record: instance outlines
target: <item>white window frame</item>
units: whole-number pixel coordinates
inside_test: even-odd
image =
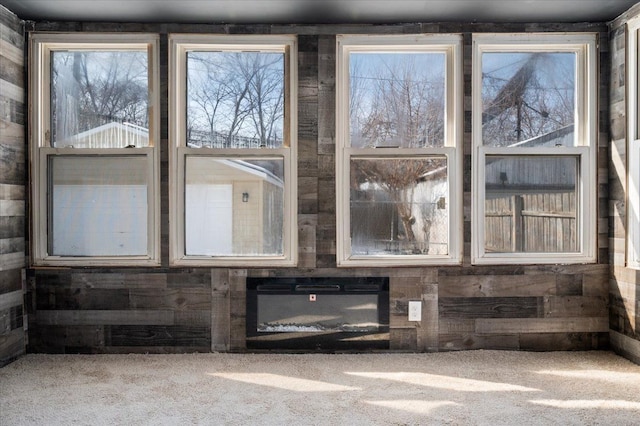
[[[591,263],[596,261],[597,231],[597,195],[596,166],[598,113],[597,108],[597,40],[595,34],[573,33],[528,33],[524,34],[474,34],[472,60],[472,138],[473,142],[472,163],[472,264],[556,264]],[[578,171],[577,188],[577,228],[578,250],[574,253],[485,253],[485,214],[484,210],[485,192],[485,160],[488,155],[520,156],[564,156],[577,158]],[[567,52],[576,54],[576,120],[575,129],[576,147],[537,148],[495,147],[483,146],[482,133],[482,54],[489,52]]]
[[[159,38],[158,34],[100,33],[31,33],[30,38],[30,99],[31,103],[30,128],[30,138],[32,205],[31,211],[32,223],[31,261],[34,266],[156,266],[160,265],[159,222],[160,215],[159,178],[159,64],[158,60]],[[48,253],[48,214],[47,201],[48,183],[47,168],[48,158],[60,155],[69,156],[145,156],[147,163],[147,235],[147,254],[138,256],[53,256]],[[66,50],[90,51],[111,50],[146,50],[148,55],[149,107],[149,146],[134,149],[120,148],[89,148],[53,147],[50,140],[51,130],[51,52]]]
[[[223,35],[201,34],[169,34],[169,103],[170,163],[169,178],[170,192],[169,196],[170,210],[170,266],[276,267],[291,267],[297,264],[297,146],[297,39],[295,35]],[[284,193],[284,219],[283,254],[279,256],[218,256],[186,255],[185,246],[185,164],[187,155],[215,157],[222,159],[236,158],[243,159],[253,158],[258,159],[281,157],[284,161],[285,188]],[[227,149],[186,147],[186,100],[187,70],[186,56],[189,51],[252,51],[285,53],[285,104],[283,146],[277,149],[263,148],[231,148]]]
[[[626,62],[627,106],[627,150],[628,154],[627,159],[627,203],[628,207],[627,216],[627,266],[633,268],[640,269],[640,144],[640,85],[638,81],[640,77],[640,55],[639,51],[640,45],[640,17],[635,17],[627,23],[627,58]]]
[[[461,263],[463,243],[462,212],[462,160],[463,86],[462,63],[462,39],[461,35],[437,34],[419,34],[415,35],[337,35],[336,109],[336,154],[337,236],[336,249],[338,267],[375,267],[429,265],[453,265]],[[351,250],[350,195],[349,187],[351,158],[372,159],[410,159],[430,156],[446,157],[448,174],[447,181],[449,210],[448,235],[448,253],[441,255],[352,255]],[[349,114],[350,73],[349,54],[360,52],[400,52],[445,53],[445,139],[442,147],[432,148],[387,148],[383,150],[372,148],[351,148],[350,143]]]

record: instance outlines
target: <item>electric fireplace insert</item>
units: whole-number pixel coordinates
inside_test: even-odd
[[[346,351],[355,351],[389,349],[389,278],[385,277],[317,278],[264,278],[248,277],[247,282],[247,349]]]

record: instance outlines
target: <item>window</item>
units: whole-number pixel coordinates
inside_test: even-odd
[[[35,34],[31,35],[31,101],[33,106],[31,136],[33,196],[32,205],[33,224],[32,259],[34,265],[66,266],[117,265],[155,265],[159,264],[158,129],[159,117],[157,64],[158,36],[142,34]]]
[[[518,34],[514,35],[474,35],[472,91],[473,113],[473,181],[472,262],[479,263],[566,263],[595,261],[596,235],[596,138],[597,121],[596,98],[596,41],[593,35]]]
[[[627,132],[628,138],[628,211],[627,215],[628,233],[627,265],[631,267],[640,268],[640,85],[638,84],[640,63],[640,18],[636,18],[628,22],[627,35],[627,58],[628,62],[626,74],[628,103],[628,128]]]
[[[171,74],[170,104],[171,116],[170,198],[171,210],[171,265],[278,266],[292,266],[296,264],[297,223],[296,218],[296,40],[294,36],[271,36],[187,35],[175,34],[170,36]]]
[[[339,266],[381,266],[460,263],[462,250],[461,211],[461,158],[460,147],[462,115],[461,37],[445,35],[378,36],[338,36],[337,93],[337,260]]]

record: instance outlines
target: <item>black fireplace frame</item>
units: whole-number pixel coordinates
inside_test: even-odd
[[[389,277],[248,277],[246,281],[246,332],[247,350],[319,351],[368,351],[389,349]],[[260,294],[283,295],[336,295],[373,294],[377,295],[377,316],[379,325],[375,331],[339,331],[335,330],[318,332],[292,331],[258,331],[258,298]]]

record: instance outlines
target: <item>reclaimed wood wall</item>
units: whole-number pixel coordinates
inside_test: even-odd
[[[610,188],[609,211],[611,228],[609,233],[610,243],[610,262],[611,266],[609,319],[611,346],[615,351],[640,364],[640,271],[626,267],[625,251],[626,247],[626,234],[627,158],[626,81],[626,21],[640,15],[640,3],[610,24],[611,76],[610,99],[610,147],[609,184]]]
[[[26,181],[25,109],[24,76],[24,38],[23,25],[19,19],[4,7],[0,6],[0,367],[15,359],[25,352],[23,285],[22,271],[25,265],[25,197],[27,192]]]
[[[60,353],[234,351],[246,350],[246,277],[288,276],[317,277],[390,276],[390,350],[439,351],[475,349],[572,350],[605,348],[608,344],[608,295],[607,140],[599,150],[599,226],[599,263],[586,265],[477,267],[470,265],[471,157],[471,33],[478,32],[573,31],[599,33],[601,40],[601,99],[608,99],[608,29],[606,24],[409,24],[395,25],[277,26],[63,23],[33,23],[33,31],[150,31],[162,34],[162,171],[162,267],[155,269],[29,269],[30,351]],[[168,268],[167,104],[166,35],[172,32],[233,33],[294,33],[299,35],[298,192],[299,263],[297,268],[255,269],[198,268],[178,269]],[[336,268],[335,117],[335,35],[342,33],[377,33],[396,34],[427,32],[464,34],[464,194],[464,262],[461,266],[412,268]],[[422,300],[422,321],[408,322],[408,300]],[[608,102],[601,102],[601,115],[608,116]],[[601,120],[601,134],[607,136],[607,120]]]

